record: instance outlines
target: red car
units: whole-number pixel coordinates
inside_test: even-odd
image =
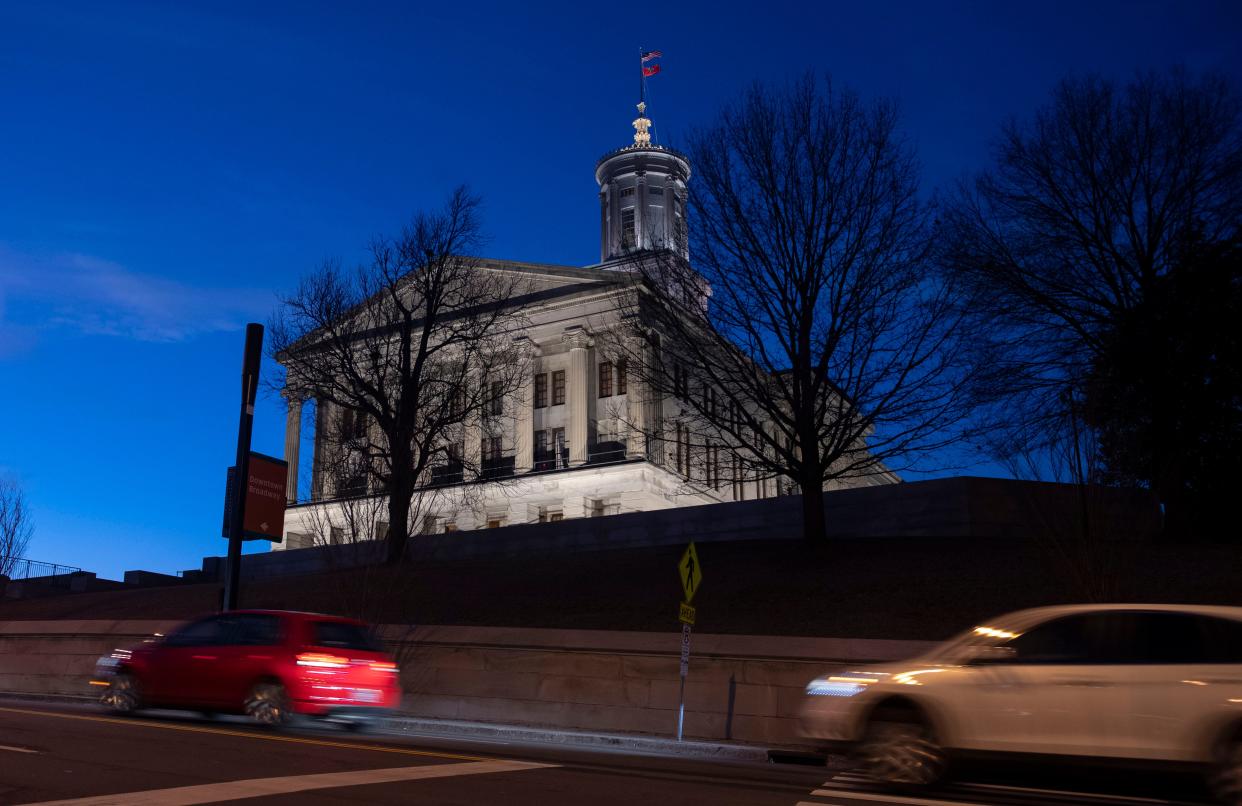
[[[282,725],[298,714],[325,718],[357,728],[398,704],[400,693],[398,667],[365,623],[338,617],[305,613],[257,610],[228,612],[189,622],[167,636],[129,650],[119,650],[99,661],[94,684],[105,686],[100,702],[116,713],[128,713],[143,707],[183,708],[208,713],[245,713],[263,725]]]

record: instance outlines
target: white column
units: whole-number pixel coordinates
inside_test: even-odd
[[[589,430],[590,348],[593,342],[586,330],[580,326],[571,326],[565,330],[561,340],[570,347],[570,366],[567,382],[568,423],[567,436],[569,443],[569,462],[572,467],[586,464],[588,456]]]
[[[647,458],[648,400],[648,389],[643,380],[647,358],[646,341],[639,335],[626,336],[627,376],[627,422],[628,428],[626,452],[628,458]]]
[[[288,463],[287,477],[286,496],[288,504],[296,504],[298,495],[298,476],[300,441],[301,437],[300,431],[302,414],[302,399],[294,393],[287,389],[282,394],[286,398],[287,408],[284,449],[284,460]]]
[[[464,468],[463,482],[468,476],[470,472],[480,473],[482,469],[482,450],[481,443],[483,431],[482,426],[482,416],[480,408],[476,407],[466,415],[463,425],[463,437],[462,456]],[[467,392],[467,399],[470,399],[472,392]]]
[[[515,339],[515,345],[518,349],[522,377],[515,403],[516,409],[514,418],[515,474],[529,472],[533,467],[533,375],[539,349],[530,338],[522,336]]]
[[[331,424],[334,414],[332,404],[326,400],[318,399],[316,403],[316,420],[313,463],[314,471],[315,499],[331,498],[334,494],[334,484],[329,470],[335,463],[333,448],[329,440],[329,434],[332,429]]]

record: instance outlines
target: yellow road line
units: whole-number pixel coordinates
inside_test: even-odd
[[[0,713],[9,713],[123,725],[133,727],[143,727],[220,735],[345,749],[388,753],[463,761],[494,761],[496,758],[369,744],[364,744],[252,732],[129,718],[120,718],[7,707],[0,707]]]

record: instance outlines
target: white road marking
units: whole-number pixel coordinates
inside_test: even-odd
[[[973,790],[995,790],[1047,796],[1055,796],[1072,797],[1082,799],[1090,798],[1111,803],[1158,804],[1162,806],[1171,806],[1175,801],[1152,798],[1124,795],[1112,795],[1105,793],[1098,794],[1051,789],[1027,787],[1010,785],[974,783],[961,783],[957,787]]]
[[[37,754],[39,751],[26,748],[0,745],[0,750],[22,753],[33,754]]]
[[[186,806],[323,789],[373,784],[391,783],[424,779],[551,768],[557,765],[498,760],[494,761],[468,762],[265,778],[226,782],[43,802],[28,806]]]
[[[883,794],[875,794],[835,789],[831,790],[819,789],[811,792],[811,796],[833,798],[847,800],[858,800],[878,802],[889,804],[908,804],[912,806],[982,806],[978,803],[969,803],[936,799],[916,798]]]

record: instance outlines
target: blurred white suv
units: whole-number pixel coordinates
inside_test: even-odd
[[[880,782],[901,785],[931,785],[944,776],[952,757],[993,753],[1192,764],[1209,771],[1214,791],[1228,804],[1242,804],[1242,608],[1158,605],[1085,605],[1040,608],[1012,613],[972,629],[915,660],[837,673],[816,679],[807,686],[801,718],[804,735],[828,748],[853,750],[863,773]]]

